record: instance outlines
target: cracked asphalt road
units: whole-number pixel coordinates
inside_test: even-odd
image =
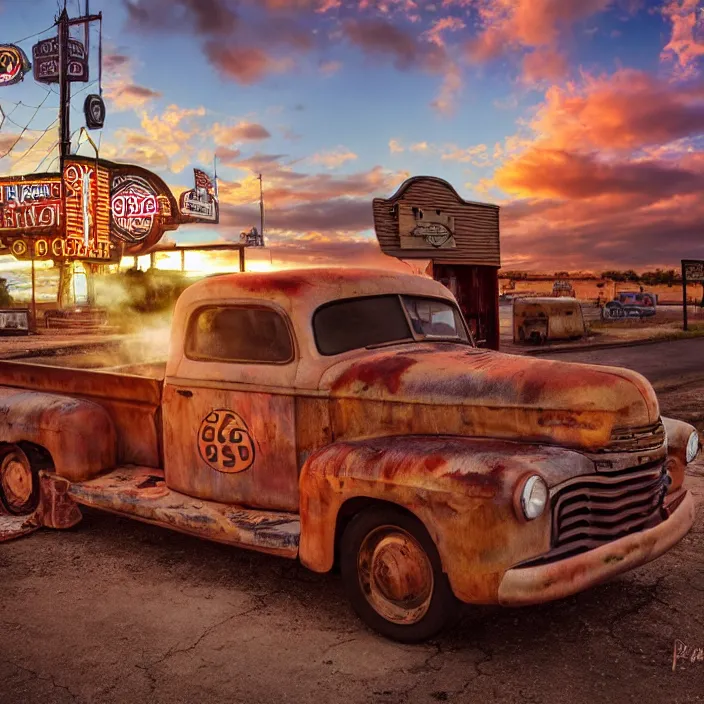
[[[287,560],[237,550],[86,509],[83,522],[68,532],[43,531],[0,546],[0,704],[87,702],[185,702],[232,703],[327,702],[398,704],[406,702],[498,702],[509,704],[622,702],[687,704],[704,701],[704,662],[680,662],[672,672],[674,639],[704,649],[704,519],[700,508],[694,530],[664,557],[600,587],[552,604],[513,610],[490,607],[466,607],[457,623],[435,641],[419,646],[403,646],[384,640],[366,629],[348,607],[337,575],[316,575]],[[661,394],[662,412],[678,418],[684,403],[689,410],[687,419],[702,428],[704,391],[690,387]],[[704,460],[689,474],[688,481],[700,504],[704,499]]]

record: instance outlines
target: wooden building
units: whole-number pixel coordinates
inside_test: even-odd
[[[373,199],[373,212],[376,235],[383,253],[402,259],[425,259],[431,261],[430,269],[432,276],[452,290],[478,341],[488,348],[499,349],[498,292],[498,271],[500,266],[499,207],[495,205],[465,201],[448,182],[434,177],[420,176],[407,179],[390,199]]]

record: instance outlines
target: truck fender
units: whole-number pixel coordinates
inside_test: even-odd
[[[29,442],[44,448],[51,456],[56,474],[73,482],[80,482],[95,476],[102,471],[114,467],[116,463],[116,433],[111,419],[105,409],[93,402],[55,394],[21,390],[16,388],[0,387],[0,442],[9,443]]]
[[[363,505],[365,500],[396,504],[414,515],[422,522],[436,546],[454,592],[462,600],[488,603],[495,601],[501,574],[514,564],[548,551],[550,547],[550,510],[529,523],[519,515],[515,505],[516,488],[530,474],[540,474],[550,487],[576,475],[594,473],[593,462],[577,452],[560,448],[474,438],[419,436],[404,436],[334,443],[312,454],[303,466],[300,478],[301,532],[299,558],[306,567],[323,573],[333,567],[340,508],[352,498]]]
[[[686,466],[686,451],[687,443],[691,434],[697,429],[689,423],[661,416],[665,430],[667,446],[667,462],[666,467],[671,480],[668,493],[673,493],[681,488],[684,482]]]

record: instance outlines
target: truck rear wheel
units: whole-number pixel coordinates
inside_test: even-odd
[[[392,508],[374,507],[355,515],[342,536],[340,563],[342,576],[349,600],[357,613],[368,626],[385,636],[401,642],[418,642],[437,634],[456,610],[458,603],[452,592],[434,544],[421,522],[413,516]]]
[[[38,505],[39,495],[39,486],[38,477],[24,451],[18,445],[8,445],[0,449],[0,501],[6,510],[13,515],[25,515],[34,511]]]

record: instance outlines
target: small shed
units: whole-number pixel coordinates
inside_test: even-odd
[[[376,198],[373,202],[374,225],[379,244],[385,254],[402,259],[424,259],[432,261],[428,272],[453,292],[477,340],[486,347],[498,349],[499,341],[498,272],[500,264],[499,207],[495,205],[464,200],[448,182],[437,177],[419,176],[406,180],[390,199]]]

